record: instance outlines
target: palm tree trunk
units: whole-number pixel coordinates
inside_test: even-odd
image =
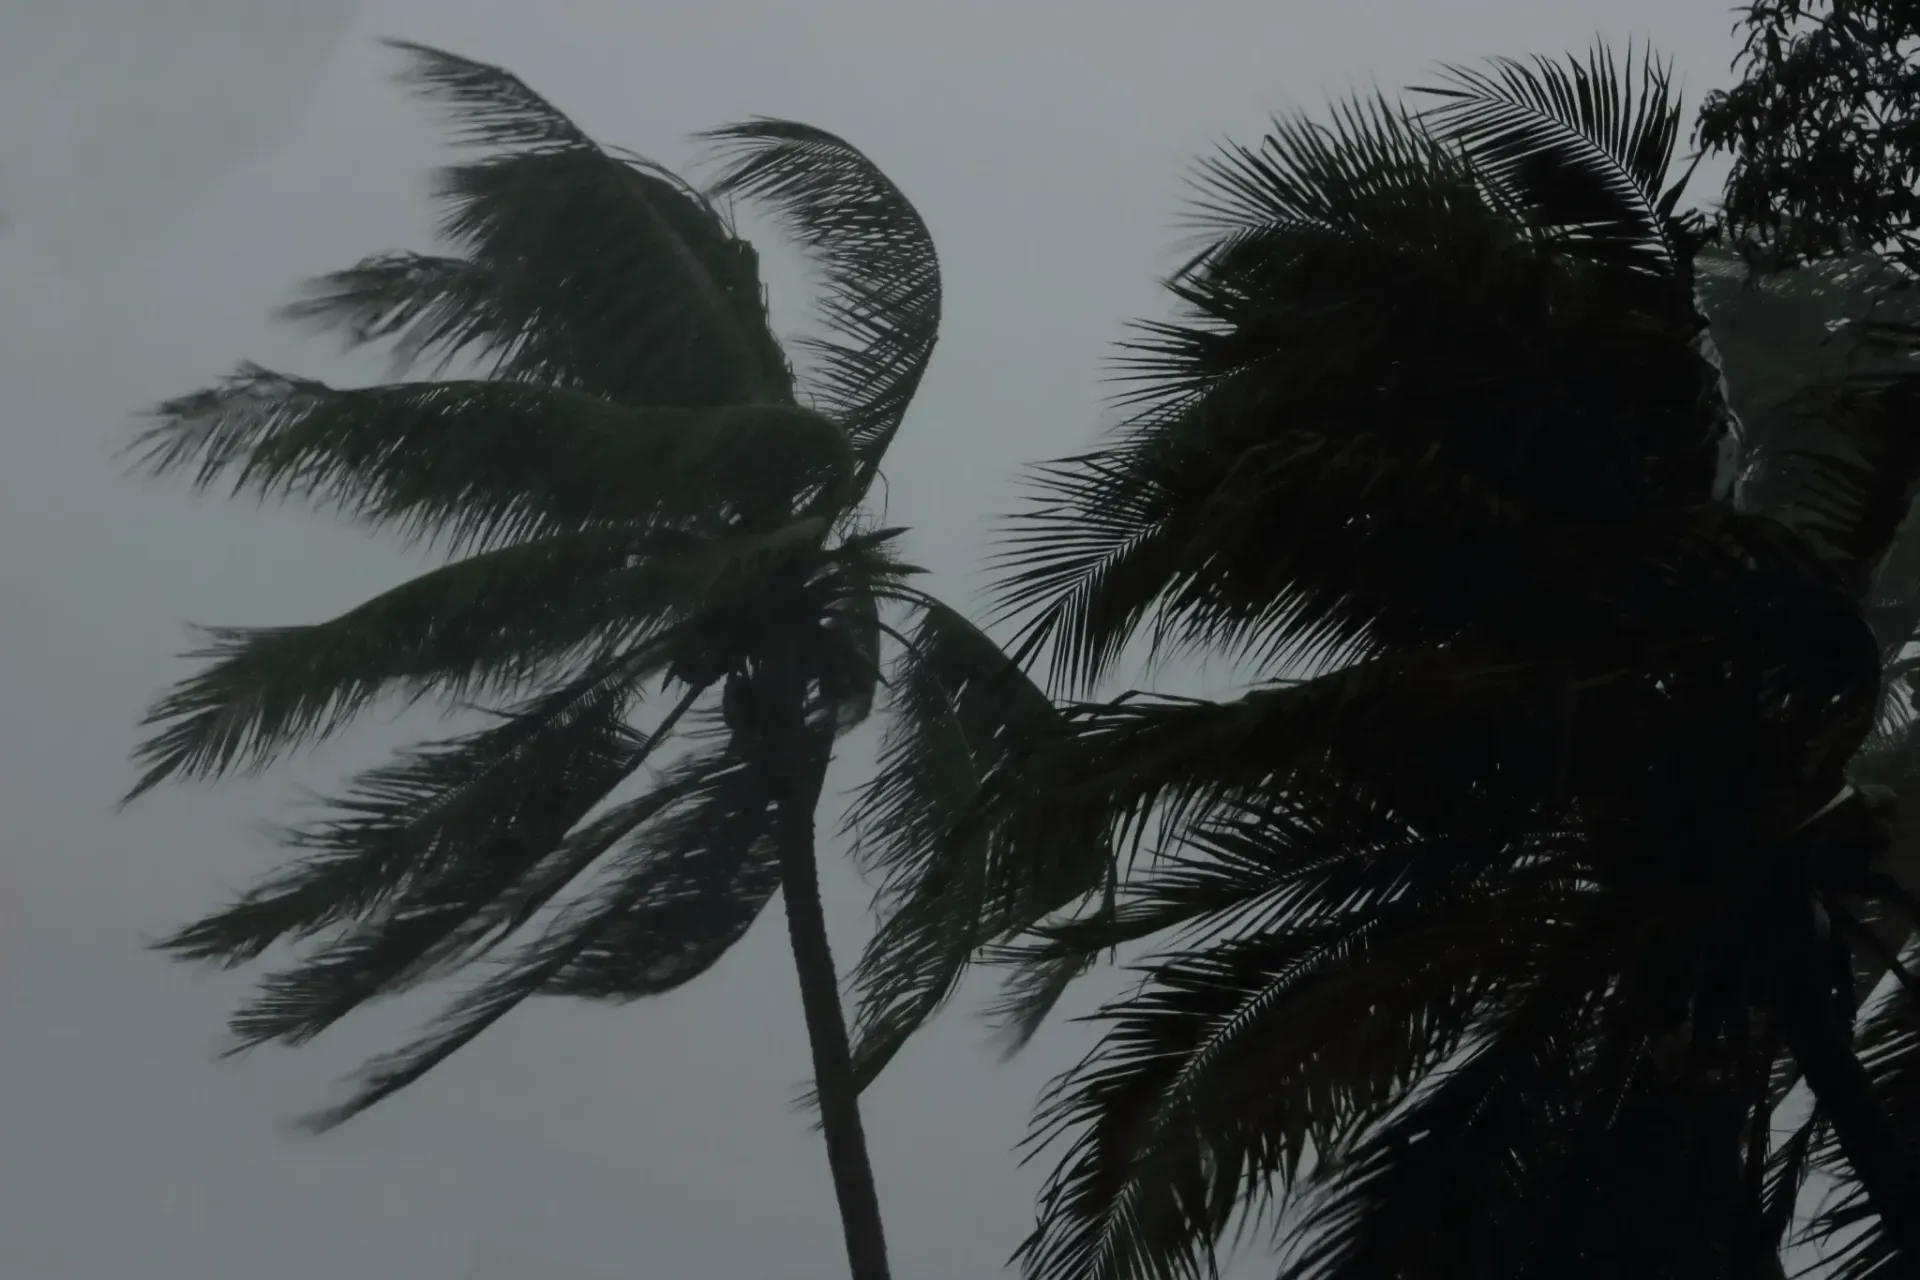
[[[1782,1033],[1824,1115],[1833,1126],[1841,1150],[1904,1264],[1899,1274],[1920,1273],[1920,1161],[1895,1128],[1874,1093],[1871,1077],[1852,1049],[1851,1038],[1836,1001],[1810,909],[1783,912],[1786,921],[1777,955],[1780,960],[1776,986]]]
[[[810,1045],[816,1092],[830,1170],[839,1207],[852,1280],[889,1280],[890,1274],[877,1190],[861,1118],[848,1033],[821,900],[815,844],[815,813],[826,767],[826,745],[812,740],[804,720],[803,686],[772,691],[781,730],[773,736],[766,766],[774,786],[783,899]]]

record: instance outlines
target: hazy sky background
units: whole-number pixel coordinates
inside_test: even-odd
[[[1584,48],[1595,31],[1672,54],[1692,102],[1728,77],[1733,15],[1725,0],[809,0],[0,0],[0,508],[0,1280],[330,1280],[345,1276],[423,1280],[828,1278],[845,1272],[823,1153],[788,1101],[807,1071],[803,1033],[777,908],[717,970],[674,997],[614,1010],[552,1003],[524,1010],[413,1092],[323,1139],[289,1135],[284,1122],[331,1097],[336,1077],[414,1026],[414,1003],[350,1023],[309,1049],[217,1063],[222,1021],[242,982],[165,964],[141,944],[252,878],[270,852],[253,830],[293,793],[374,761],[406,726],[376,727],[254,784],[175,789],[117,815],[137,713],[179,667],[184,624],[313,621],[391,583],[407,566],[378,543],[298,511],[258,511],[124,478],[130,411],[218,376],[242,358],[344,380],[379,371],[265,318],[298,279],[380,249],[428,246],[427,170],[445,156],[428,114],[390,85],[381,35],[405,36],[507,64],[600,136],[678,165],[690,131],[756,113],[799,118],[845,134],[875,157],[921,207],[939,241],[949,285],[943,348],[889,466],[891,513],[950,600],[975,588],[988,518],[1011,503],[1019,464],[1081,447],[1100,423],[1101,361],[1128,317],[1155,311],[1183,166],[1220,136],[1254,139],[1269,112],[1373,81],[1398,87],[1439,61]],[[1038,1088],[1088,1046],[1087,1028],[1060,1025],[1012,1065],[997,1066],[978,1021],[955,1013],[907,1053],[866,1104],[897,1275],[907,1280],[994,1276],[1028,1227],[1039,1171],[1012,1156]],[[829,905],[843,962],[857,951],[866,893],[847,871],[829,867]],[[856,780],[871,743],[854,740],[836,776]],[[800,301],[791,270],[775,276],[782,315]]]

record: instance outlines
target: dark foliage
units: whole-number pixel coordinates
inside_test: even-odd
[[[1910,268],[1920,264],[1920,65],[1920,10],[1907,0],[1755,0],[1743,9],[1739,84],[1705,99],[1697,124],[1697,138],[1708,150],[1731,153],[1734,164],[1725,195],[1725,220],[1749,254],[1774,268],[1875,249],[1893,254]]]
[[[1015,948],[1035,987],[1115,947],[1152,943],[1139,993],[1102,1011],[1103,1043],[1049,1097],[1035,1138],[1062,1156],[1021,1261],[1034,1277],[1204,1276],[1233,1223],[1278,1222],[1293,1276],[1741,1276],[1780,1246],[1808,1162],[1839,1170],[1885,1256],[1919,1258],[1914,1150],[1879,1065],[1854,1057],[1847,1022],[1870,942],[1850,914],[1863,901],[1887,914],[1885,796],[1849,787],[1848,768],[1889,731],[1882,672],[1911,630],[1888,606],[1908,592],[1890,573],[1920,466],[1906,335],[1872,323],[1817,280],[1801,286],[1852,323],[1845,357],[1760,388],[1732,386],[1768,329],[1732,319],[1723,355],[1707,317],[1780,299],[1716,275],[1670,173],[1680,113],[1658,66],[1593,57],[1448,72],[1416,114],[1379,100],[1347,106],[1330,125],[1282,120],[1259,148],[1231,148],[1202,170],[1199,218],[1210,244],[1169,284],[1182,318],[1151,326],[1131,350],[1135,414],[1105,447],[1047,468],[1008,555],[1007,599],[1070,688],[1092,687],[1135,638],[1246,654],[1267,681],[1227,704],[1138,697],[1068,709],[1064,724],[986,775],[968,831],[1015,865],[1100,847],[1131,872]],[[1791,1079],[1812,1085],[1819,1118],[1794,1141],[1776,1142],[1769,1122]]]

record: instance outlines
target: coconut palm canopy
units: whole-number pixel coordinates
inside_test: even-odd
[[[1171,283],[1179,318],[1150,326],[1132,348],[1135,414],[1103,448],[1047,467],[1007,555],[1006,599],[1069,688],[1092,688],[1134,638],[1248,655],[1270,681],[1226,704],[1138,696],[1068,709],[1070,728],[989,774],[964,830],[1009,868],[1103,845],[1132,872],[1015,950],[1021,1015],[1038,1016],[1065,978],[1116,945],[1154,945],[1138,990],[1101,1012],[1102,1042],[1047,1100],[1034,1140],[1060,1160],[1021,1262],[1035,1278],[1199,1276],[1232,1224],[1279,1221],[1289,1276],[1738,1274],[1779,1247],[1807,1161],[1822,1156],[1856,1189],[1850,1212],[1875,1221],[1860,1257],[1920,1257],[1908,1137],[1886,1103],[1911,1041],[1870,1029],[1852,1053],[1849,963],[1875,945],[1846,904],[1899,901],[1877,862],[1889,839],[1881,794],[1847,788],[1846,767],[1880,722],[1883,649],[1867,620],[1870,586],[1907,512],[1920,449],[1907,424],[1919,386],[1894,355],[1792,397],[1791,418],[1819,423],[1821,448],[1786,448],[1764,512],[1734,501],[1753,441],[1735,422],[1696,293],[1705,227],[1671,176],[1680,110],[1661,67],[1594,56],[1448,71],[1415,111],[1377,98],[1346,104],[1329,124],[1283,119],[1257,148],[1230,147],[1201,169],[1197,214],[1209,243]],[[1795,1072],[1813,1087],[1814,1121],[1779,1143],[1767,1123]]]
[[[408,44],[412,86],[449,110],[459,141],[482,151],[439,174],[443,253],[386,253],[314,282],[288,314],[359,344],[386,343],[422,379],[346,389],[249,365],[215,387],[162,404],[142,440],[144,468],[267,498],[297,500],[444,555],[445,563],[327,622],[209,629],[191,674],[152,709],[135,796],[163,782],[250,772],[394,699],[486,708],[479,728],[412,748],[358,777],[315,818],[281,833],[294,858],[262,884],[163,943],[177,956],[238,966],[289,940],[312,944],[232,1018],[238,1046],[307,1041],[367,1002],[487,961],[486,975],[416,1042],[370,1065],[356,1094],[315,1120],[334,1124],[417,1080],[531,995],[627,1000],[680,987],[725,954],[784,885],[827,1142],[858,1277],[887,1272],[838,990],[818,900],[813,819],[833,738],[872,711],[889,636],[905,639],[898,733],[928,742],[955,725],[955,703],[1043,717],[1057,713],[980,632],[912,586],[896,529],[875,527],[864,503],[934,351],[942,305],[940,267],[925,223],[900,191],[850,143],[806,124],[758,119],[705,135],[725,167],[705,193],[642,158],[600,144],[507,71]],[[720,211],[734,197],[761,205],[816,266],[824,335],[797,342],[798,370],[770,328],[756,253]],[[893,889],[935,869],[892,861]],[[898,1040],[861,1050],[869,1077]]]

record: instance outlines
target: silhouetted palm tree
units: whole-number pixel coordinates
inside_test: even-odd
[[[296,498],[445,554],[449,562],[320,624],[209,630],[198,669],[153,708],[136,795],[166,780],[242,773],[337,730],[382,698],[488,704],[489,723],[359,775],[321,818],[284,832],[299,860],[163,944],[178,956],[238,966],[283,940],[320,940],[232,1019],[240,1046],[304,1042],[368,1001],[465,968],[541,917],[547,924],[413,1044],[372,1064],[349,1102],[314,1119],[333,1125],[413,1082],[536,993],[621,1001],[674,989],[713,965],[782,889],[813,1059],[815,1088],[854,1277],[882,1280],[888,1263],[816,872],[815,813],[834,737],[869,714],[879,684],[888,605],[918,611],[913,664],[979,691],[1007,662],[979,633],[911,587],[893,529],[874,528],[863,505],[935,347],[942,283],[928,228],[898,189],[846,141],[804,124],[760,119],[706,135],[730,163],[706,195],[639,157],[601,146],[506,70],[409,44],[412,84],[452,108],[462,141],[490,151],[440,175],[447,255],[385,254],[318,281],[290,313],[365,342],[392,341],[404,366],[437,361],[431,380],[346,389],[248,366],[215,388],[163,404],[144,440],[146,469],[272,498]],[[755,253],[712,202],[736,196],[764,202],[821,269],[827,339],[806,342],[807,369],[797,377],[769,326]],[[454,358],[482,362],[478,377],[440,377]]]
[[[1088,688],[1136,637],[1251,656],[1271,681],[1227,704],[1137,697],[1068,711],[1069,725],[988,778],[973,825],[1014,864],[1059,847],[1153,845],[1117,893],[1094,897],[1026,949],[1036,990],[1110,947],[1160,940],[1140,991],[1104,1010],[1104,1041],[1052,1094],[1035,1138],[1068,1143],[1022,1259],[1037,1278],[1201,1275],[1231,1222],[1285,1209],[1296,1276],[1746,1275],[1779,1243],[1813,1134],[1776,1150],[1768,1132],[1785,1062],[1804,1071],[1835,1149],[1900,1254],[1920,1259],[1920,1171],[1875,1072],[1851,1052],[1850,898],[1892,901],[1876,865],[1889,839],[1881,796],[1848,788],[1845,770],[1879,715],[1881,651],[1865,618],[1868,586],[1909,508],[1920,443],[1905,427],[1920,390],[1897,366],[1854,374],[1795,405],[1841,445],[1800,456],[1763,515],[1732,503],[1743,448],[1694,293],[1702,228],[1668,178],[1680,116],[1662,71],[1592,58],[1451,71],[1418,117],[1382,101],[1349,105],[1331,126],[1283,120],[1258,149],[1232,148],[1201,171],[1206,248],[1171,284],[1185,314],[1136,343],[1137,412],[1110,446],[1051,467],[1011,555],[1008,596],[1071,685]]]

